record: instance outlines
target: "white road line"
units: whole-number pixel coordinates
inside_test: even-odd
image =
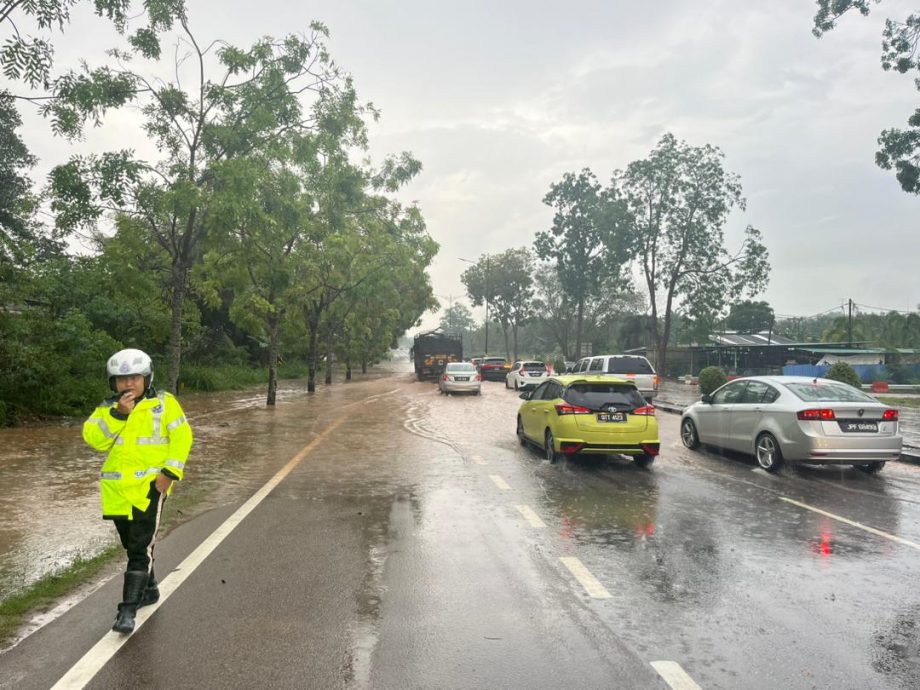
[[[135,633],[220,544],[265,498],[269,493],[333,431],[346,420],[341,416],[308,444],[247,501],[239,508],[169,574],[159,584],[160,597],[158,602],[138,610],[135,627]],[[53,686],[53,689],[84,688],[116,652],[130,639],[130,635],[124,635],[110,631],[94,646]],[[393,391],[371,397],[381,397],[397,391]],[[364,400],[348,405],[363,404]]]
[[[560,557],[562,562],[585,589],[590,596],[594,598],[603,599],[611,598],[611,594],[604,587],[583,564],[577,557]]]
[[[532,527],[540,529],[545,528],[545,524],[535,512],[527,505],[516,505],[515,507]]]
[[[911,541],[862,524],[803,503],[784,497],[779,497],[781,500],[791,504],[827,517],[870,533],[893,541],[899,544],[920,550],[920,544]]]
[[[476,455],[475,454],[472,458],[473,463],[477,464],[478,465],[483,465],[487,464],[485,460],[480,456]]]
[[[671,661],[655,661],[650,664],[659,674],[672,689],[677,690],[701,690],[701,688],[684,670],[677,662]]]
[[[503,491],[510,491],[511,488],[500,475],[490,475],[490,477],[497,487]]]

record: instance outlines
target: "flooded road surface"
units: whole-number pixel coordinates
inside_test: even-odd
[[[222,405],[186,403],[199,441],[181,492],[202,491],[210,508],[177,528],[158,546],[158,568],[183,584],[93,677],[88,687],[123,687],[138,682],[211,687],[448,688],[668,687],[665,678],[691,678],[702,688],[920,688],[920,632],[915,580],[920,560],[920,467],[892,462],[877,476],[850,468],[792,467],[768,475],[750,457],[684,450],[678,438],[678,416],[658,413],[663,454],[645,471],[624,458],[576,458],[550,465],[537,449],[521,446],[514,432],[518,397],[500,383],[484,383],[482,396],[442,396],[433,385],[400,373],[307,396],[292,390],[275,411],[228,396]],[[120,585],[114,581],[0,657],[0,687],[50,687],[107,631]],[[283,465],[291,471],[194,571],[178,564]],[[95,467],[91,468],[86,495],[94,495]]]

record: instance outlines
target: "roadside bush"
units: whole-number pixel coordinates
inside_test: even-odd
[[[725,373],[720,367],[712,366],[702,369],[699,375],[699,383],[700,393],[704,395],[708,395],[727,382],[727,377]]]
[[[858,389],[861,385],[860,379],[851,365],[845,362],[835,362],[825,374],[825,378],[842,382],[850,385]]]
[[[553,363],[554,373],[559,374],[565,373],[565,361],[561,358],[557,358]]]

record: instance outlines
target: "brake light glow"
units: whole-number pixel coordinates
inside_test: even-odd
[[[656,390],[659,388],[660,382],[660,377],[656,375],[656,376],[653,377],[653,384]]]
[[[631,414],[635,415],[644,416],[654,416],[656,409],[654,406],[649,405],[634,409]]]
[[[564,403],[555,405],[555,409],[558,416],[581,414],[590,414],[593,412],[588,408],[579,406],[575,406]]]
[[[897,421],[899,418],[899,409],[886,409],[883,414],[883,420],[888,421]]]
[[[833,409],[807,409],[797,412],[797,417],[799,420],[812,421],[828,421],[836,419]]]
[[[481,381],[482,379],[481,375],[480,374],[476,374],[474,378],[474,381]]]
[[[660,443],[642,443],[641,446],[645,453],[651,456],[658,456],[660,451]]]
[[[446,382],[449,381],[449,378],[447,374],[445,374],[442,376],[442,380]]]

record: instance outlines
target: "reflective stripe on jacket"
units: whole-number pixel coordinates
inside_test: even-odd
[[[148,496],[151,481],[164,469],[177,478],[182,480],[186,461],[193,443],[193,435],[184,413],[177,399],[169,393],[163,392],[139,401],[126,420],[119,419],[111,414],[117,407],[117,402],[107,401],[99,405],[83,426],[83,437],[87,444],[99,451],[109,451],[100,475],[103,516],[132,518],[132,506],[144,512],[151,502]]]

